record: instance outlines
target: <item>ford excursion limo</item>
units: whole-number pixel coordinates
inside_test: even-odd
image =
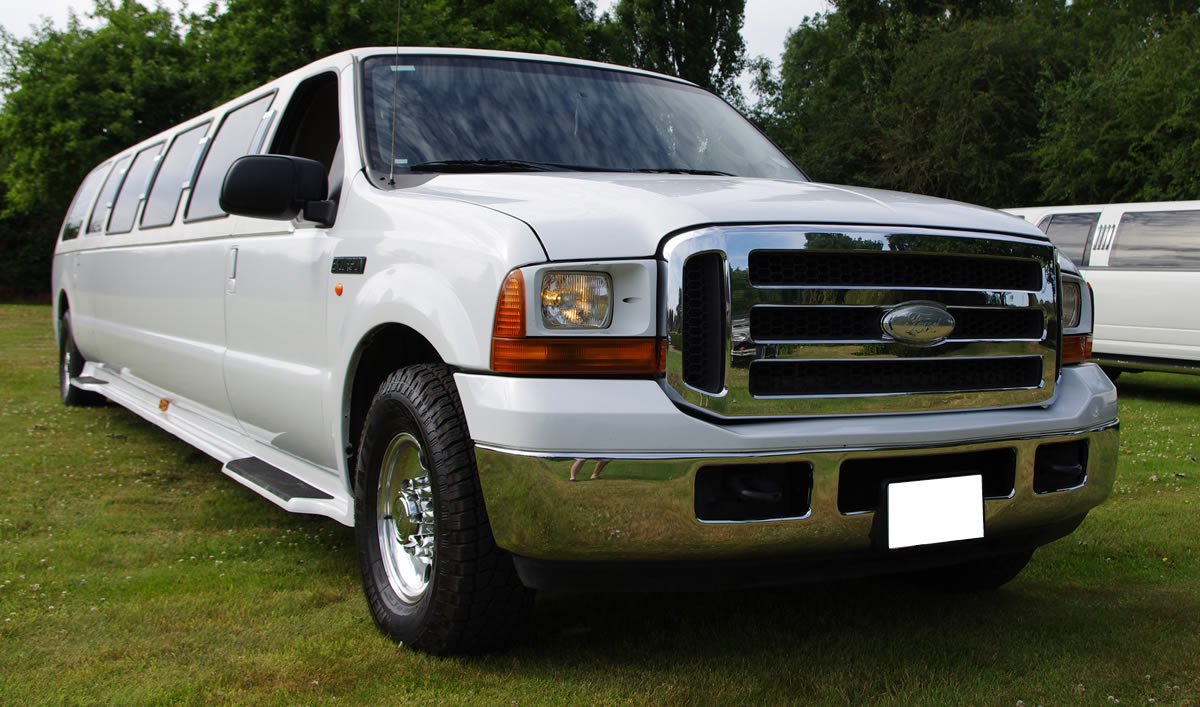
[[[721,589],[900,572],[942,590],[990,589],[1015,577],[1038,546],[1070,533],[1112,489],[1118,433],[1116,392],[1090,357],[1092,294],[1076,270],[1033,225],[992,210],[913,195],[816,183],[721,99],[682,80],[626,68],[553,57],[496,52],[393,47],[353,50],[322,59],[110,157],[83,180],[59,232],[52,274],[64,404],[119,403],[220,461],[226,475],[288,511],[318,514],[355,528],[363,587],[374,622],[392,639],[435,655],[502,648],[527,623],[534,590]]]

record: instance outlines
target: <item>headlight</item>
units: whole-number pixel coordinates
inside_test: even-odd
[[[1063,320],[1062,325],[1064,329],[1074,328],[1080,324],[1082,312],[1082,297],[1079,283],[1071,281],[1064,281],[1062,289],[1063,296],[1062,303],[1062,314]]]
[[[594,272],[549,272],[544,274],[540,290],[540,308],[543,325],[550,329],[596,329],[608,327],[611,321],[611,279],[607,274]]]

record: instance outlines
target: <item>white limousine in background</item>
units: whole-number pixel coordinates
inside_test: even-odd
[[[1006,210],[1036,225],[1081,268],[1094,291],[1096,305],[1093,356],[1114,379],[1123,371],[1161,371],[1200,374],[1200,278],[1200,201],[1161,202],[1020,208]]]
[[[910,572],[938,587],[992,589],[1017,575],[1037,546],[1069,533],[1112,489],[1118,436],[1116,390],[1089,356],[1092,308],[1084,281],[1038,229],[997,211],[916,196],[814,183],[728,104],[687,82],[631,69],[545,56],[395,47],[355,50],[323,59],[114,155],[84,179],[59,234],[52,275],[64,402],[83,403],[104,395],[207,452],[237,481],[290,511],[321,514],[355,527],[364,589],[376,624],[396,641],[437,654],[503,646],[526,624],[533,589],[715,589],[883,572]]]

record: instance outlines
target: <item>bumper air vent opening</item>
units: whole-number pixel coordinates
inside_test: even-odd
[[[954,454],[890,457],[851,460],[842,464],[839,472],[838,507],[842,515],[878,511],[881,501],[884,482],[917,477],[958,476],[982,474],[984,498],[1007,498],[1012,496],[1015,490],[1016,451],[1010,448]]]
[[[691,256],[684,265],[682,283],[682,325],[681,329],[682,375],[685,383],[695,389],[717,395],[723,391],[725,337],[724,332],[726,328],[724,263],[720,253],[710,252]]]
[[[787,463],[735,465],[709,465],[698,470],[695,481],[695,510],[697,519],[704,521],[730,522],[801,518],[809,514],[813,473],[811,464],[799,462]]]
[[[1033,484],[1035,493],[1042,494],[1079,488],[1086,483],[1087,456],[1088,451],[1087,440],[1046,444],[1038,446],[1036,453]]]

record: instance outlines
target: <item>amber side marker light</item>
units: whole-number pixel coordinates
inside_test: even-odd
[[[505,279],[498,297],[491,348],[491,369],[498,372],[523,374],[564,375],[594,374],[607,375],[656,375],[665,371],[666,341],[653,337],[526,337],[524,279],[520,272],[514,270]]]
[[[1089,361],[1092,357],[1092,338],[1091,334],[1083,334],[1079,335],[1067,335],[1063,336],[1063,342],[1062,361],[1064,365]]]

